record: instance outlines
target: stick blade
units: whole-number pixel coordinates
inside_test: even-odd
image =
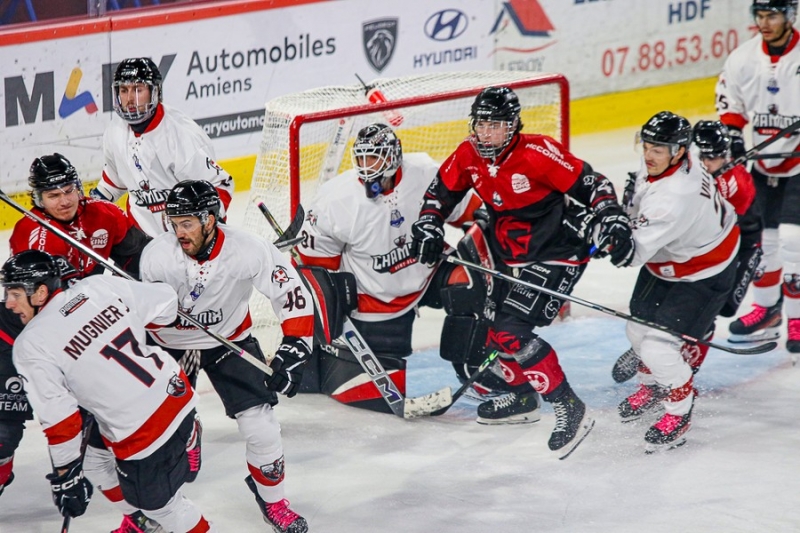
[[[736,354],[749,355],[753,355],[762,354],[773,350],[778,347],[778,343],[774,341],[750,347],[743,348],[721,347],[726,351]]]
[[[426,395],[414,398],[406,398],[404,406],[404,418],[409,419],[427,416],[434,416],[440,411],[446,410],[453,402],[452,392],[450,387],[447,387]]]

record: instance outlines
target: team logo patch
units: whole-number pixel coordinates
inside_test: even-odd
[[[502,199],[498,193],[494,192],[492,197],[492,201],[494,205],[498,206],[498,207],[503,205],[503,203]]]
[[[65,317],[69,316],[70,314],[74,312],[79,308],[87,301],[88,301],[88,297],[81,293],[73,298],[62,307],[59,310],[61,315]]]
[[[401,213],[397,209],[391,210],[390,221],[390,225],[396,228],[400,227],[405,220]]]
[[[215,170],[217,175],[219,175],[223,170],[215,161],[207,157],[206,158],[206,165],[209,170]]]
[[[270,482],[276,484],[282,480],[284,476],[285,467],[284,458],[282,455],[281,457],[270,464],[259,466],[259,470],[264,477]]]
[[[514,192],[519,194],[530,190],[531,188],[530,181],[525,175],[521,174],[513,174],[511,180],[511,185]]]
[[[282,289],[282,285],[289,282],[291,278],[288,274],[287,270],[282,266],[277,266],[272,273],[272,282],[278,284]]]
[[[143,172],[143,169],[140,163],[138,156],[135,154],[133,154],[132,157],[134,165],[140,172]]]
[[[394,244],[398,247],[403,247],[405,246],[407,242],[407,238],[405,234],[394,239]]]
[[[194,286],[192,290],[189,295],[192,300],[192,301],[196,301],[202,294],[203,293],[205,288],[204,286],[201,282],[197,282]]]
[[[529,370],[523,372],[523,373],[527,379],[532,385],[537,392],[541,394],[546,392],[549,387],[549,379],[544,373],[536,371]]]
[[[23,392],[23,384],[21,378],[14,376],[7,379],[5,383],[5,390],[13,394],[18,394]]]
[[[367,22],[362,24],[362,37],[365,54],[370,65],[379,73],[387,66],[393,55],[396,47],[398,28],[398,18],[385,18]]]
[[[318,218],[317,215],[313,213],[313,210],[309,210],[309,211],[306,216],[306,220],[311,226],[315,226]]]
[[[177,375],[173,375],[170,379],[167,386],[167,394],[174,397],[181,397],[186,394],[187,388],[185,381]]]
[[[108,243],[109,235],[108,230],[101,228],[94,232],[91,237],[90,241],[92,248],[101,249],[105,247]]]

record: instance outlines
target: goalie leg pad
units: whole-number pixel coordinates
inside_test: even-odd
[[[343,317],[349,315],[351,311],[357,308],[357,293],[355,276],[351,273],[343,272],[333,273],[321,267],[313,266],[299,266],[297,270],[301,273],[304,281],[314,296],[315,302],[315,339],[320,344],[330,344],[332,340],[340,336],[342,332]]]

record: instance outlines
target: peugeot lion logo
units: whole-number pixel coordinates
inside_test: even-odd
[[[379,73],[387,66],[393,55],[396,46],[398,26],[398,18],[386,18],[362,23],[362,35],[364,48],[367,59],[371,66]]]
[[[466,31],[468,24],[468,18],[466,14],[459,10],[455,9],[444,9],[430,16],[427,20],[424,27],[425,34],[432,40],[441,41],[447,41],[452,40],[460,36]]]

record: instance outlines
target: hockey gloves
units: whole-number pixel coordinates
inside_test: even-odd
[[[746,148],[742,130],[728,125],[731,139],[731,144],[730,149],[732,158],[735,159],[745,155],[746,153]]]
[[[281,393],[289,397],[295,396],[299,390],[302,378],[304,365],[310,359],[311,350],[303,340],[297,337],[289,336],[284,336],[283,340],[270,364],[274,374],[268,377],[266,383],[270,389]]]
[[[56,472],[45,476],[50,482],[54,502],[62,516],[77,517],[83,515],[87,508],[93,493],[93,488],[90,482],[85,478],[82,466],[82,461],[79,459],[62,468],[66,468],[66,472],[60,475]]]
[[[430,214],[421,216],[411,227],[412,241],[410,252],[412,256],[417,258],[420,263],[430,265],[434,265],[439,261],[445,245],[445,235],[443,225],[443,220],[439,217]]]
[[[600,217],[599,223],[596,227],[596,231],[595,244],[598,251],[604,255],[609,255],[612,263],[616,266],[620,267],[629,266],[633,260],[634,252],[634,241],[629,218],[624,213],[620,212],[614,214],[610,214]]]

